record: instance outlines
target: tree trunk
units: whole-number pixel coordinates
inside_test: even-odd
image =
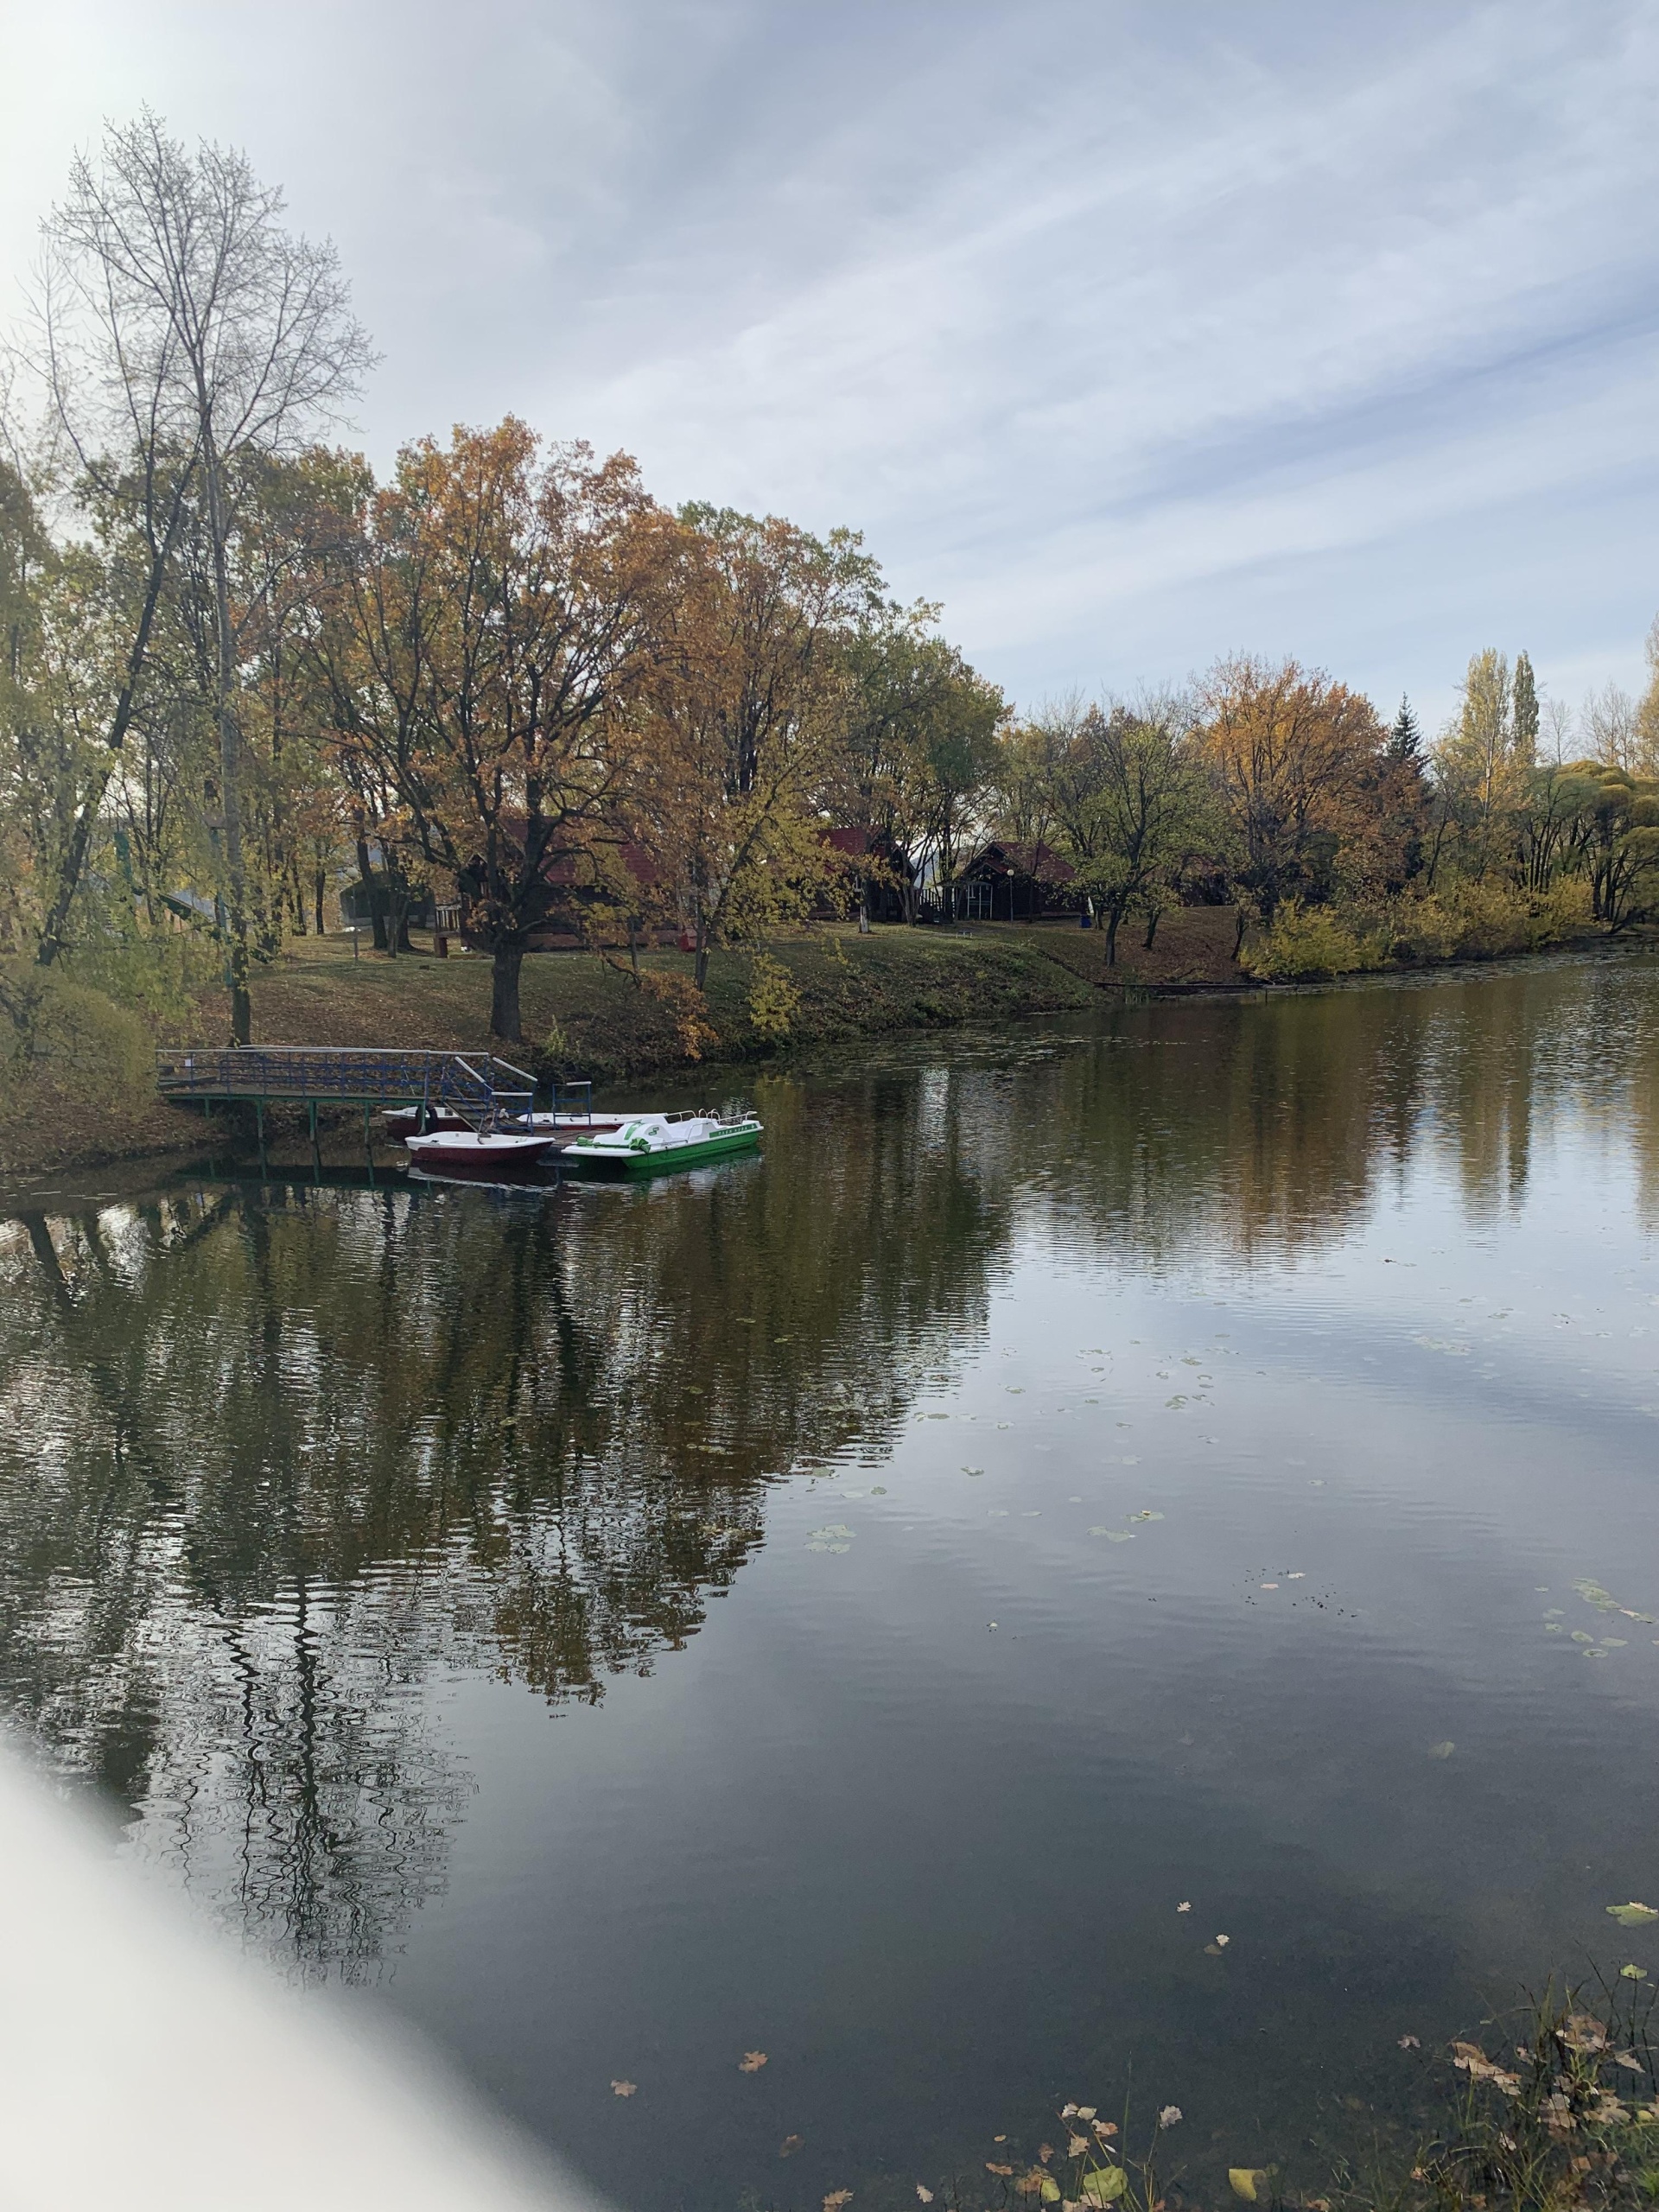
[[[1154,908],[1149,912],[1143,948],[1149,951],[1153,947],[1155,935],[1162,909]]]
[[[149,641],[170,559],[182,503],[182,487],[175,492],[172,509],[160,549],[153,549],[139,621],[129,654],[106,743],[109,760],[95,778],[59,863],[57,883],[37,946],[36,963],[50,967],[62,949],[73,898],[80,880],[96,818],[131,724],[138,685],[147,659]]]
[[[522,1042],[519,987],[524,947],[519,943],[497,943],[493,957],[491,1035],[498,1040],[516,1045]]]
[[[230,974],[232,1043],[246,1046],[251,1040],[250,973],[245,866],[241,836],[239,734],[232,698],[234,672],[234,649],[230,609],[226,536],[218,456],[211,437],[205,442],[204,462],[213,547],[217,654],[216,700],[224,844],[230,928]]]
[[[1106,939],[1106,965],[1115,967],[1116,940],[1120,919],[1118,911],[1114,907],[1109,910],[1105,924]]]
[[[325,934],[325,921],[324,903],[326,889],[326,875],[324,868],[319,865],[315,873],[315,933],[321,939]]]
[[[1247,925],[1247,915],[1244,908],[1241,906],[1236,909],[1237,917],[1235,942],[1231,956],[1234,963],[1237,963],[1241,953]]]
[[[709,945],[706,925],[700,918],[696,927],[694,976],[696,987],[700,992],[705,989],[709,955]]]
[[[387,950],[385,919],[382,899],[376,885],[368,856],[367,843],[364,825],[359,822],[355,840],[355,848],[360,880],[368,893],[373,944],[377,950]]]

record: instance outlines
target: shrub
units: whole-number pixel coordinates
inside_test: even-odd
[[[1374,936],[1363,934],[1338,909],[1291,902],[1280,911],[1266,937],[1245,949],[1241,960],[1255,976],[1267,982],[1310,979],[1355,972],[1381,966],[1383,954]]]
[[[1508,884],[1484,879],[1454,880],[1436,893],[1403,895],[1395,902],[1389,918],[1389,957],[1405,963],[1482,958],[1537,950],[1590,927],[1588,887],[1577,880],[1560,883],[1543,893],[1530,893]]]
[[[150,1087],[153,1078],[152,1039],[142,1020],[101,993],[53,969],[42,969],[26,960],[15,958],[0,963],[0,1032],[1,1111],[15,1118],[34,1110],[34,1094],[41,1084],[93,1105],[109,1103]]]

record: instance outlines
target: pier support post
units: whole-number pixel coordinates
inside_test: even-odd
[[[315,1099],[308,1102],[308,1117],[310,1144],[315,1181],[321,1184],[321,1165],[319,1140],[316,1103]]]
[[[372,1109],[370,1104],[365,1099],[363,1109],[364,1129],[366,1160],[370,1183],[372,1186],[374,1177],[374,1163],[372,1147]]]
[[[263,1099],[255,1099],[258,1153],[262,1176],[269,1176],[269,1167],[266,1152],[264,1122],[264,1103]]]

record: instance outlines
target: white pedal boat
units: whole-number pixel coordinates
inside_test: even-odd
[[[561,1141],[556,1133],[509,1128],[485,1131],[464,1128],[406,1136],[403,1141],[412,1160],[423,1167],[480,1168],[531,1164],[556,1148]]]

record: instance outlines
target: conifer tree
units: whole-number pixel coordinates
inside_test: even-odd
[[[1414,760],[1419,757],[1421,743],[1421,728],[1406,696],[1402,694],[1400,708],[1390,732],[1387,750],[1389,759],[1397,761]]]
[[[1534,675],[1529,655],[1523,651],[1517,655],[1514,673],[1512,694],[1512,744],[1516,760],[1529,767],[1535,761],[1540,719],[1539,706]]]

